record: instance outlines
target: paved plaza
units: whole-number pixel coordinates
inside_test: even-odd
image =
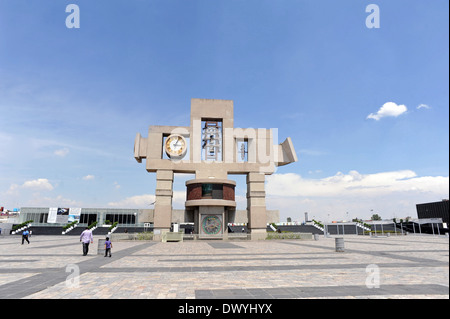
[[[144,241],[113,241],[112,258],[97,255],[98,236],[90,247],[89,256],[82,256],[82,248],[77,236],[32,236],[29,243],[21,245],[21,236],[0,236],[0,298],[51,299],[97,298],[204,299],[260,299],[295,298],[449,298],[449,237],[425,235],[419,236],[365,237],[353,235],[345,235],[345,252],[335,252],[335,239],[321,236],[319,240],[213,241],[156,242]]]

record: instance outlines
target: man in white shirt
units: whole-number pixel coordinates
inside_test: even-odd
[[[80,242],[84,243],[83,244],[83,256],[86,256],[88,253],[89,247],[89,243],[93,243],[93,237],[92,232],[87,226],[86,229],[81,233],[80,238]]]

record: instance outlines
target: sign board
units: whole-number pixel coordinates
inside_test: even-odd
[[[80,221],[81,212],[81,208],[70,208],[50,207],[49,210],[47,221],[47,223],[54,223],[65,224],[76,220]]]
[[[81,208],[71,208],[69,209],[68,222],[80,221],[81,212]]]

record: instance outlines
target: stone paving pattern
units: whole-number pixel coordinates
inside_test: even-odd
[[[98,236],[91,245],[88,256],[82,256],[82,248],[76,236],[34,236],[29,239],[31,243],[22,245],[20,236],[0,236],[0,298],[52,299],[99,298],[136,298],[217,299],[335,298],[449,298],[449,238],[442,236],[400,236],[372,238],[353,235],[345,235],[345,252],[335,252],[335,239],[322,237],[317,241],[295,240],[238,241],[192,241],[159,243],[144,241],[113,241],[112,258],[97,255]],[[368,288],[365,283],[369,275],[365,268],[372,263],[379,268],[379,288]],[[78,282],[74,285],[73,267],[79,270]]]

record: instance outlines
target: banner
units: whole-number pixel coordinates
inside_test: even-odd
[[[69,212],[69,208],[58,208],[57,212],[56,223],[65,224],[69,223],[68,222]]]
[[[56,221],[58,209],[57,207],[50,207],[49,210],[47,221],[47,223],[56,223]]]
[[[69,212],[68,221],[69,223],[75,221],[76,219],[79,223],[81,214],[81,208],[70,208]]]
[[[69,210],[71,209],[67,208],[51,207],[50,209],[49,207],[49,212],[47,220],[47,223],[52,223],[67,224],[69,219]]]

